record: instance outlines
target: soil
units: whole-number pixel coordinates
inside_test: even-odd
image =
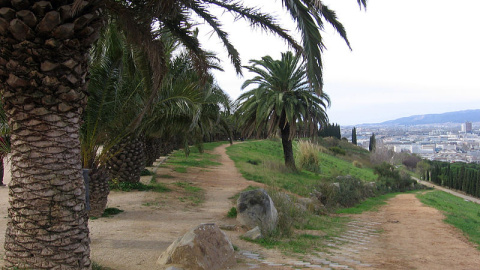
[[[388,201],[388,204],[376,212],[369,212],[359,215],[353,215],[347,230],[327,243],[328,247],[325,252],[312,252],[306,256],[287,256],[276,250],[266,250],[255,244],[241,240],[240,236],[244,231],[238,228],[232,231],[225,231],[237,248],[237,265],[230,269],[297,269],[302,268],[337,269],[480,269],[480,251],[455,228],[443,222],[444,217],[442,213],[424,205],[412,194],[402,194]],[[220,156],[219,161],[223,165],[207,168],[188,168],[188,173],[178,173],[169,168],[159,167],[149,168],[157,173],[157,180],[173,190],[165,193],[147,192],[110,192],[108,207],[115,207],[125,211],[112,217],[90,220],[91,254],[92,260],[105,267],[119,270],[164,269],[155,263],[162,252],[177,238],[200,223],[215,223],[219,225],[238,225],[235,219],[225,217],[228,211],[236,203],[232,197],[248,186],[261,186],[261,184],[245,180],[239,173],[225,152],[226,144],[211,151]],[[7,220],[8,188],[0,186],[0,217],[6,217],[0,219],[0,240],[3,244]],[[180,181],[204,189],[204,203],[198,203],[197,199],[178,184]],[[141,178],[145,183],[150,182],[151,176]],[[7,170],[4,182],[8,184],[9,178]],[[2,259],[4,251],[1,244],[0,253]]]

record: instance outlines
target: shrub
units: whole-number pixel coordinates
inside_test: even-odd
[[[353,166],[357,167],[358,168],[363,168],[363,164],[360,162],[356,160],[353,161]]]
[[[232,207],[227,214],[227,217],[232,218],[236,218],[237,216],[237,211],[236,207]]]
[[[315,188],[320,191],[322,195],[322,202],[329,210],[333,210],[339,206],[344,207],[351,207],[369,197],[375,195],[376,189],[371,187],[367,187],[365,183],[358,179],[350,176],[340,176],[335,179],[336,183],[321,183]]]
[[[276,209],[278,213],[278,222],[276,231],[272,233],[269,237],[276,236],[284,236],[288,237],[292,235],[294,231],[295,226],[303,223],[305,219],[306,213],[302,211],[299,211],[299,209],[296,205],[296,199],[278,190],[271,189],[267,192],[274,203]]]
[[[297,153],[297,164],[300,168],[316,173],[320,173],[320,165],[319,154],[320,150],[318,146],[309,141],[300,141],[297,145],[298,148]]]
[[[402,164],[406,166],[408,169],[413,170],[417,167],[418,162],[422,161],[420,160],[422,159],[417,156],[411,155],[408,155],[402,162]]]
[[[328,149],[336,155],[338,154],[341,155],[345,155],[346,153],[347,152],[343,149],[337,146],[332,147],[328,148]]]

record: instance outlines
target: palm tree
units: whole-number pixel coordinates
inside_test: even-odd
[[[250,22],[252,26],[257,26],[281,36],[307,59],[310,81],[315,85],[321,85],[321,62],[320,53],[323,46],[320,33],[323,18],[336,27],[342,37],[346,38],[343,28],[331,10],[314,0],[283,0],[282,4],[289,10],[302,33],[302,47],[271,17],[253,8],[247,8],[238,2],[214,0],[148,0],[144,1],[90,0],[27,1],[16,0],[12,1],[0,1],[0,86],[4,107],[11,131],[12,149],[12,179],[9,187],[10,201],[9,216],[5,240],[6,267],[42,269],[61,268],[90,269],[88,220],[85,209],[85,189],[81,171],[79,133],[82,113],[87,103],[88,58],[90,47],[98,38],[107,14],[120,18],[120,27],[125,30],[128,42],[141,46],[148,57],[153,76],[151,82],[153,87],[145,106],[129,128],[133,130],[139,126],[145,114],[150,111],[166,72],[165,46],[159,37],[167,32],[178,38],[192,56],[196,69],[203,74],[208,70],[207,54],[194,34],[195,16],[202,18],[221,39],[237,71],[241,73],[240,58],[218,19],[210,11],[211,7],[218,7]],[[367,0],[356,0],[359,4],[365,6]],[[154,32],[156,26],[163,30]]]
[[[241,95],[236,101],[239,105],[237,111],[243,124],[243,134],[249,136],[255,132],[259,133],[264,132],[268,135],[273,134],[279,127],[281,135],[284,154],[285,165],[292,169],[296,170],[291,139],[296,135],[297,126],[301,126],[313,134],[329,120],[325,111],[330,102],[328,96],[323,92],[319,95],[308,81],[305,62],[301,62],[301,55],[295,55],[291,52],[282,53],[280,60],[274,60],[268,55],[259,60],[251,60],[252,65],[245,67],[250,71],[258,75],[253,78],[245,81],[241,89],[254,84],[255,88]]]

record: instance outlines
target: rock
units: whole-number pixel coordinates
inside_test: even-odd
[[[261,189],[242,192],[237,201],[237,221],[248,229],[252,229],[259,225],[261,232],[267,233],[275,230],[278,220],[278,214],[273,202],[265,190]]]
[[[219,229],[217,225],[213,224],[201,224],[191,230],[171,244],[165,252],[157,259],[157,264],[164,265],[170,264],[181,265],[184,269],[195,270],[210,270],[223,269],[234,264],[235,259],[233,246],[226,234]]]
[[[251,240],[257,240],[262,238],[263,237],[260,229],[257,225],[255,228],[247,232],[243,235],[243,237]]]
[[[219,225],[219,228],[222,230],[235,231],[237,227],[236,225],[232,224],[227,224],[223,225]]]

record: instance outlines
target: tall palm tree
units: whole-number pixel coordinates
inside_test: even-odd
[[[152,90],[143,110],[131,124],[130,129],[137,129],[145,114],[150,111],[166,72],[165,44],[158,38],[165,33],[151,28],[158,26],[178,38],[192,56],[196,69],[204,74],[208,68],[207,54],[194,34],[197,16],[203,19],[221,39],[237,71],[241,72],[240,58],[219,20],[210,11],[212,7],[218,7],[250,22],[252,26],[260,27],[281,36],[307,59],[311,84],[321,85],[321,54],[322,45],[320,31],[323,24],[322,18],[336,27],[341,36],[346,38],[343,28],[336,18],[334,13],[317,0],[283,0],[282,4],[289,10],[302,34],[301,46],[270,16],[256,9],[246,7],[239,2],[214,0],[154,0],[136,1],[102,0],[61,0],[51,1],[1,0],[0,5],[0,88],[9,125],[12,129],[12,180],[9,187],[10,201],[9,216],[5,240],[6,267],[42,269],[60,268],[87,269],[91,266],[89,255],[89,234],[85,208],[85,189],[81,172],[79,133],[82,113],[85,108],[87,99],[86,85],[89,49],[98,37],[105,20],[105,15],[117,16],[130,42],[141,46],[148,57],[152,72]],[[366,0],[356,0],[361,5],[366,6]]]
[[[292,140],[296,134],[297,126],[301,126],[313,134],[329,120],[325,111],[330,102],[328,96],[323,92],[319,95],[308,81],[306,64],[301,59],[300,55],[295,55],[291,52],[282,53],[280,60],[275,60],[268,55],[259,60],[251,60],[252,65],[245,67],[250,71],[258,75],[253,78],[245,81],[242,88],[253,84],[257,87],[243,94],[237,99],[238,106],[237,112],[240,116],[240,120],[243,124],[243,133],[248,136],[255,132],[265,132],[269,135],[280,129],[284,154],[285,165],[292,169],[296,169],[293,153]]]

